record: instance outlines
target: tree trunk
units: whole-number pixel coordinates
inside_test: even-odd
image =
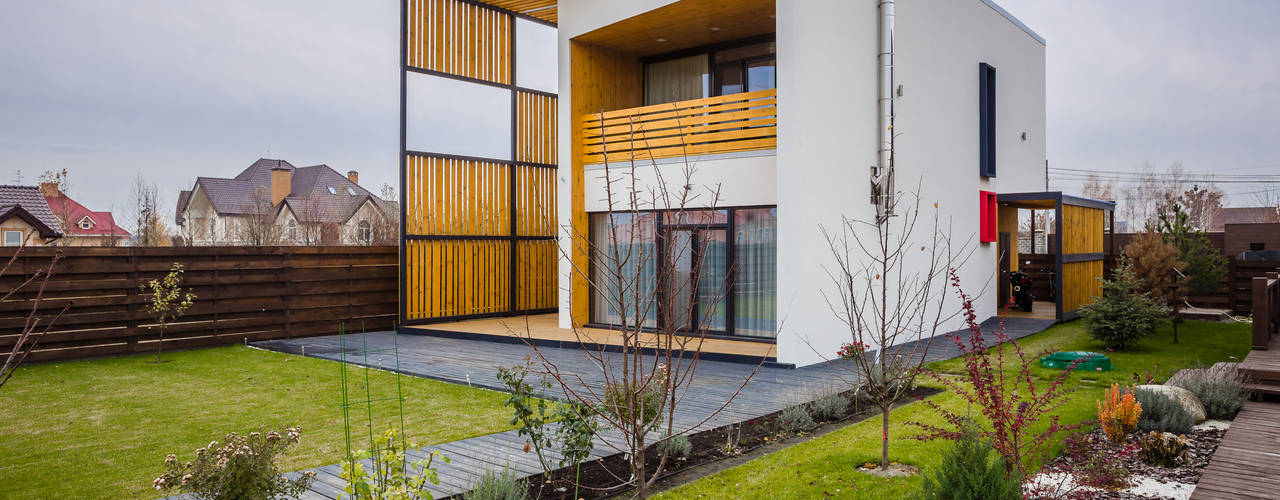
[[[889,457],[888,453],[889,443],[889,438],[888,434],[889,430],[889,415],[892,407],[892,403],[890,403],[882,408],[882,436],[881,459],[881,468],[886,470],[889,466]]]

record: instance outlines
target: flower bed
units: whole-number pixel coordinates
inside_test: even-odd
[[[780,411],[752,419],[740,424],[719,427],[688,436],[692,446],[688,457],[681,459],[670,459],[659,481],[691,469],[750,452],[762,446],[788,439],[779,420]],[[629,474],[628,463],[618,454],[607,458],[582,463],[579,471],[572,467],[557,469],[549,475],[541,474],[528,478],[529,499],[574,499],[575,474],[578,487],[576,498],[591,499],[615,495],[626,490],[616,488]],[[878,414],[878,409],[864,403],[850,405],[843,416],[827,421],[831,423],[851,424]],[[920,386],[900,400],[912,401],[939,393],[939,389]],[[655,447],[649,447],[647,465],[651,469],[657,465],[659,455]],[[851,391],[840,394],[847,398],[853,398]],[[655,434],[649,439],[657,439]]]

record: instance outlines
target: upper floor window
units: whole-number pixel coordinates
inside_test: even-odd
[[[24,238],[24,232],[20,230],[7,230],[3,232],[3,242],[5,247],[14,247],[21,246]]]
[[[666,57],[659,56],[645,63],[644,90],[644,104],[649,105],[776,88],[776,43],[772,41],[761,42],[757,39],[681,51]]]
[[[80,229],[87,230],[92,229],[93,225],[93,221],[88,217],[84,217],[79,221],[78,225]]]
[[[996,177],[996,68],[986,63],[980,63],[979,68],[979,129],[980,151],[980,175],[984,177]]]
[[[298,227],[297,222],[291,219],[287,224],[287,231],[289,240],[297,242],[298,238]]]
[[[372,243],[373,239],[373,233],[371,225],[368,221],[362,220],[357,224],[357,237],[360,242],[366,244]]]

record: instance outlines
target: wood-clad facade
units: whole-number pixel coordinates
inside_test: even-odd
[[[416,324],[481,317],[550,312],[556,307],[556,231],[557,95],[517,85],[517,19],[555,25],[555,2],[539,0],[484,2],[465,0],[403,0],[402,7],[401,130],[402,241],[401,248],[401,324]],[[506,90],[510,96],[510,156],[497,158],[465,156],[407,149],[405,82],[409,72]]]
[[[1104,276],[1104,236],[1113,225],[1107,222],[1114,212],[1115,203],[1066,195],[1060,192],[998,194],[1002,231],[1006,231],[1003,218],[1009,216],[1016,217],[1016,209],[1055,210],[1056,233],[1061,236],[1054,239],[1050,251],[1055,257],[1056,294],[1055,318],[1059,320],[1073,319],[1078,316],[1078,310],[1102,295],[1101,280]],[[1015,255],[1010,271],[1017,270],[1016,243],[1006,250]],[[1011,227],[1016,232],[1016,223]]]

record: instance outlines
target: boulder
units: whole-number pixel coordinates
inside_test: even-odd
[[[1180,404],[1184,409],[1193,416],[1197,424],[1204,422],[1207,417],[1206,411],[1202,403],[1195,394],[1188,390],[1181,387],[1166,385],[1140,385],[1136,388],[1149,390],[1153,392],[1164,394]]]

